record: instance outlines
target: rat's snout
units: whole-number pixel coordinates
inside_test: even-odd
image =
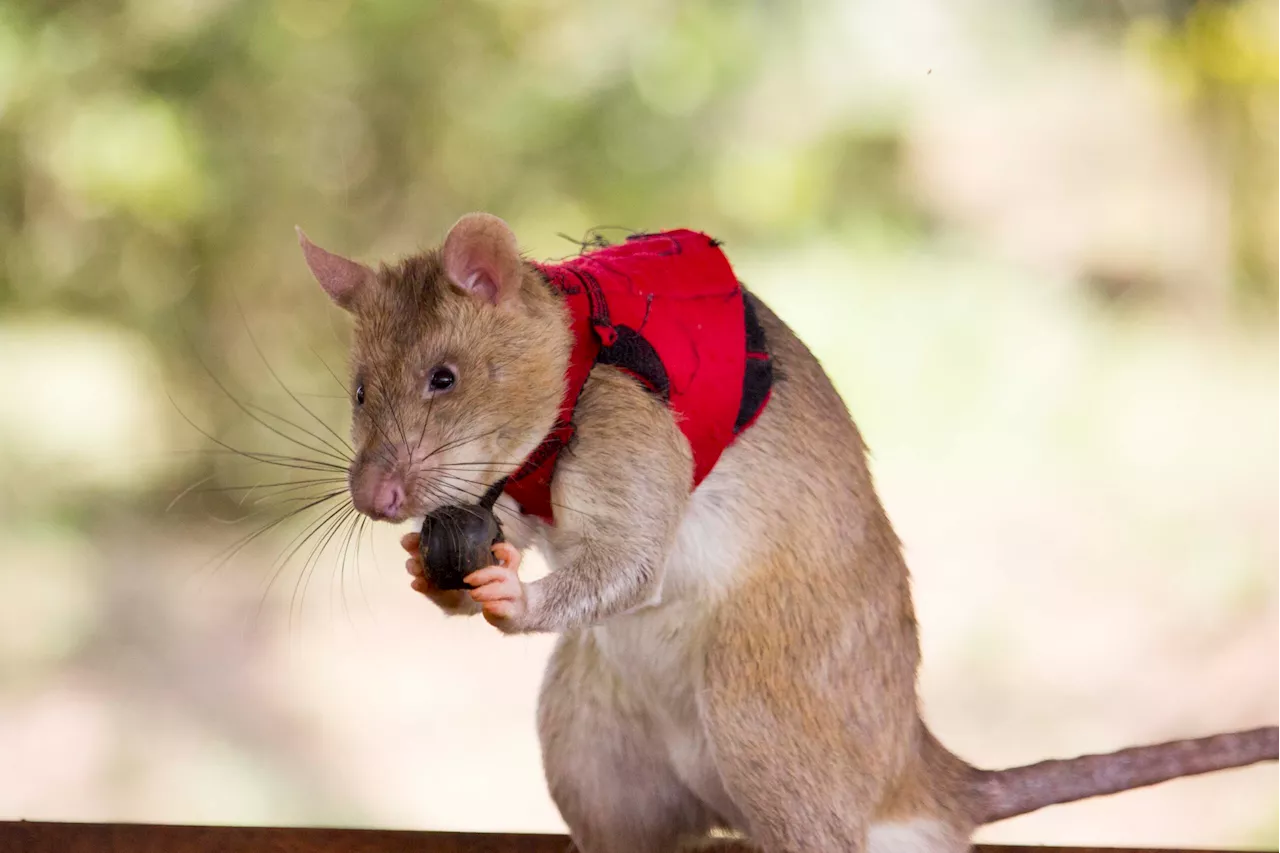
[[[370,506],[371,511],[386,518],[396,518],[404,507],[405,495],[403,486],[393,478],[387,478],[376,486]]]
[[[389,471],[373,466],[366,466],[352,478],[352,499],[356,509],[375,520],[402,521],[407,515],[407,499],[404,478],[395,471]]]

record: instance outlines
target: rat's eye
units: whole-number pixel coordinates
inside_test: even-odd
[[[428,389],[432,392],[441,392],[449,390],[456,384],[456,375],[452,368],[445,366],[437,366],[431,371],[428,383]]]
[[[361,383],[356,386],[355,397],[357,405],[363,405],[365,398],[365,392],[363,384]]]

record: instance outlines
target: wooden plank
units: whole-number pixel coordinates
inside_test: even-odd
[[[31,822],[0,822],[0,853],[573,853],[568,837],[558,835],[457,833],[319,828],[253,827]],[[1142,848],[1081,848],[980,845],[975,848],[976,853],[1189,853],[1185,851]],[[698,846],[698,850],[713,850],[717,853],[749,853],[748,848],[728,840]],[[1197,851],[1197,853],[1226,853],[1222,851]]]
[[[569,841],[566,837],[548,835],[476,834],[318,828],[301,828],[16,822],[0,824],[0,853],[251,853],[403,853],[566,853]]]

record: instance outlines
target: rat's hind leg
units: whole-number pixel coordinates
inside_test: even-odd
[[[766,853],[860,853],[865,850],[880,808],[910,762],[916,726],[914,684],[915,644],[909,608],[885,605],[893,591],[869,595],[852,586],[827,564],[801,563],[785,552],[757,569],[716,612],[707,653],[704,690],[699,694],[699,707],[724,786],[745,819],[741,829]]]
[[[716,821],[708,809],[678,780],[667,759],[667,752],[642,710],[628,700],[618,678],[601,657],[588,631],[562,635],[548,666],[539,701],[538,726],[545,772],[550,792],[580,853],[673,853],[682,838],[706,834]]]

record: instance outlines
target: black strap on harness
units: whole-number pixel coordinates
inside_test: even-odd
[[[491,511],[504,490],[508,480],[508,477],[503,477],[487,489],[483,496],[478,500],[478,505],[483,508]]]

